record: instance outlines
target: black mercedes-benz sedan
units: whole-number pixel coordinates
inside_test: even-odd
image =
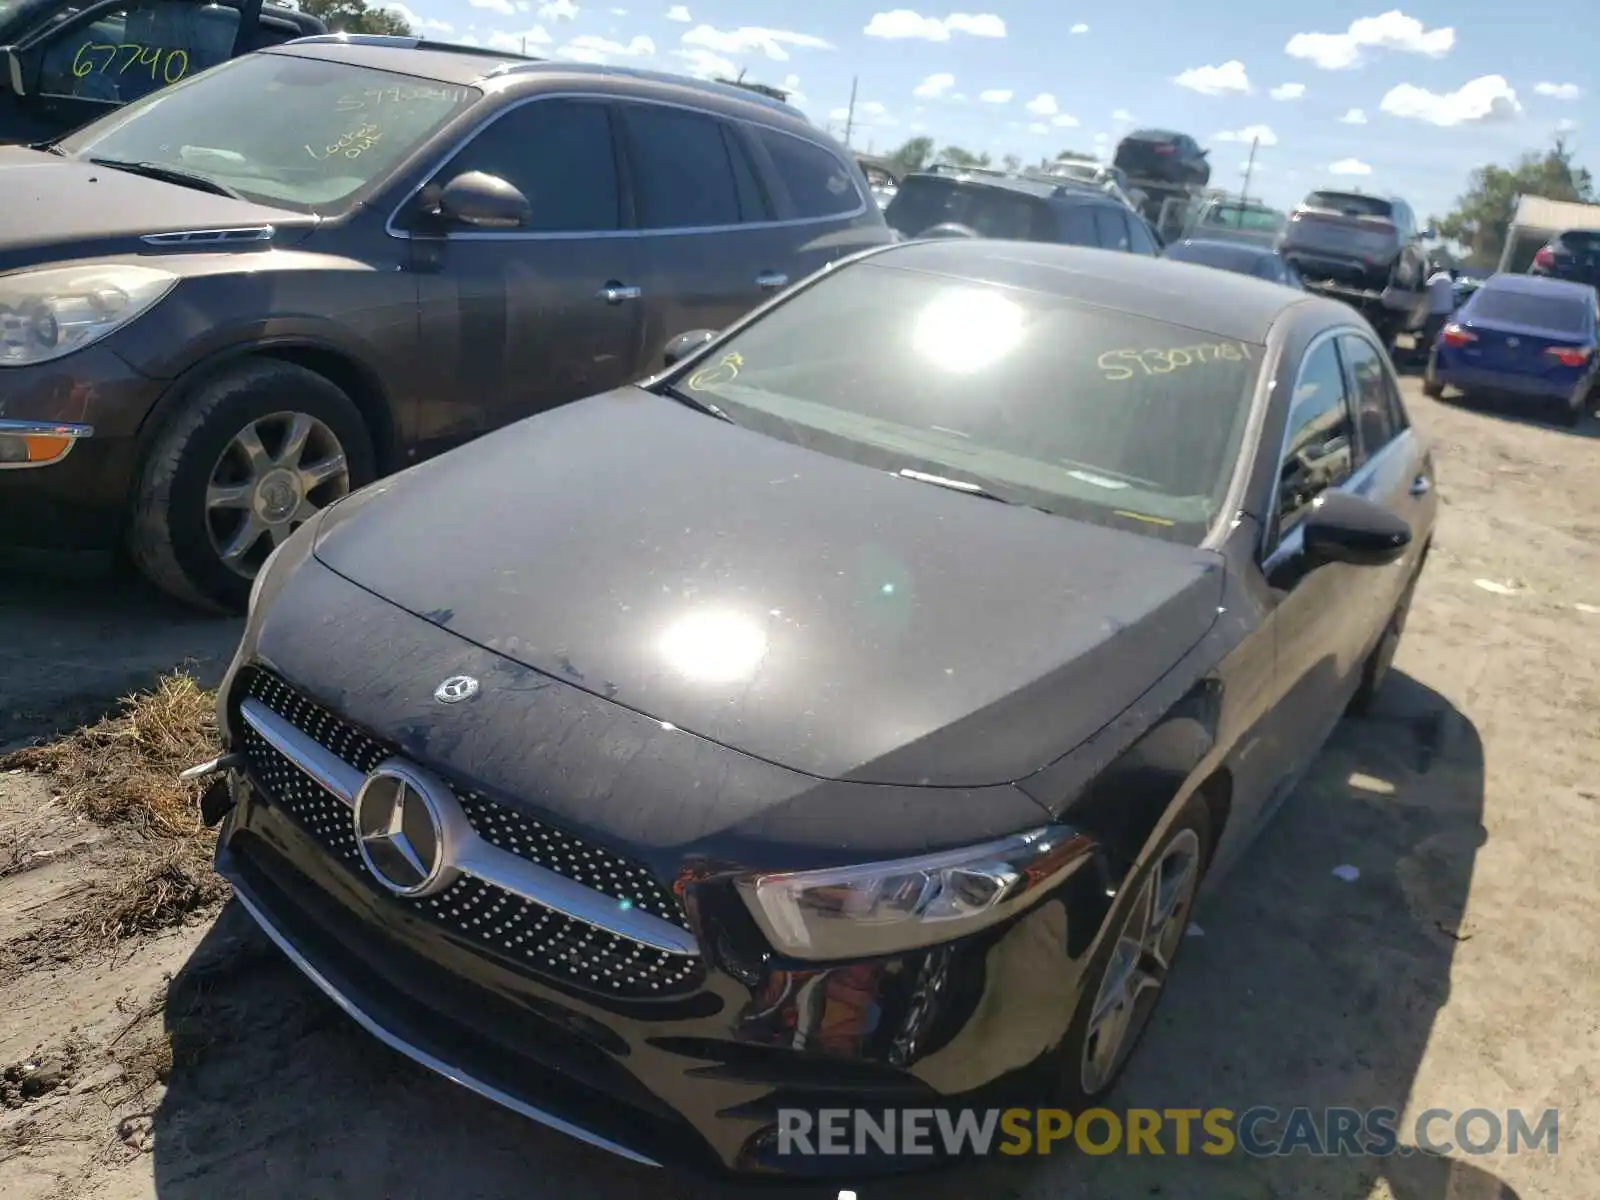
[[[222,823],[218,863],[245,908],[308,976],[371,1033],[419,1062],[538,1121],[640,1161],[799,1174],[905,1166],[905,1147],[872,1160],[808,1155],[781,1123],[826,1109],[947,1110],[1005,1098],[1078,1110],[1110,1090],[1164,987],[1203,879],[1215,880],[1286,794],[1346,708],[1370,702],[1394,653],[1434,524],[1433,468],[1375,333],[1345,305],[1199,266],[1055,245],[963,240],[895,244],[824,269],[720,334],[685,335],[657,377],[536,416],[349,495],[295,532],[257,576],[244,638],[219,694],[225,756],[202,767],[205,818]]]

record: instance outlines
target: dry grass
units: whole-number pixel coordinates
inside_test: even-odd
[[[197,803],[200,785],[179,780],[181,770],[218,754],[213,695],[182,673],[161,678],[154,690],[123,698],[119,711],[54,742],[24,749],[0,759],[0,769],[23,768],[48,776],[59,801],[102,825],[125,828],[134,834],[113,885],[97,889],[73,919],[81,939],[100,945],[175,924],[187,914],[226,897],[226,885],[210,867],[215,834],[201,823]]]

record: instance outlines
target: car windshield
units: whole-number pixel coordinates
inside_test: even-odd
[[[1576,296],[1535,294],[1494,287],[1483,287],[1474,292],[1468,316],[1473,320],[1491,323],[1503,323],[1571,334],[1584,332],[1588,316],[1585,301]],[[1593,308],[1592,300],[1587,307]]]
[[[1035,201],[1027,195],[1001,187],[971,183],[947,177],[919,176],[904,180],[884,215],[889,226],[907,237],[913,238],[938,225],[952,223],[968,227],[980,235],[989,238],[1028,240],[1034,233]]]
[[[806,288],[722,345],[674,385],[695,401],[712,404],[737,423],[825,453],[885,470],[923,472],[1056,513],[1197,545],[1218,516],[1243,436],[1263,350],[1253,343],[1041,293],[956,280],[866,261]]]
[[[1275,210],[1227,204],[1215,204],[1203,211],[1200,224],[1204,225],[1273,233],[1279,232],[1286,226],[1286,218]]]
[[[1101,169],[1098,164],[1086,162],[1056,162],[1049,170],[1049,174],[1053,176],[1072,178],[1094,181],[1098,179]]]
[[[301,211],[324,213],[343,209],[352,197],[383,178],[442,124],[482,96],[476,89],[331,61],[264,52],[239,58],[153,93],[61,140],[60,148],[71,156],[152,164],[211,179],[247,197]]]

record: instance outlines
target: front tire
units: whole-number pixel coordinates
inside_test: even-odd
[[[1095,955],[1084,975],[1085,982],[1078,1006],[1060,1050],[1057,1100],[1075,1115],[1093,1106],[1116,1085],[1164,990],[1190,922],[1197,893],[1210,858],[1213,832],[1205,798],[1196,792],[1163,832],[1155,848],[1120,888]]]
[[[161,590],[185,603],[219,613],[243,609],[256,571],[272,549],[321,508],[376,477],[373,443],[358,408],[342,389],[309,369],[278,360],[258,359],[238,365],[201,384],[168,419],[155,438],[138,479],[128,537],[130,552],[139,570]]]
[[[1586,404],[1588,389],[1584,387],[1565,400],[1557,401],[1552,408],[1552,416],[1555,423],[1563,428],[1574,428],[1581,422]]]

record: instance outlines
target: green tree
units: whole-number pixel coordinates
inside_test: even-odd
[[[902,175],[924,169],[932,157],[934,146],[933,140],[928,137],[914,137],[909,140],[885,156],[886,160],[891,163],[897,174]]]
[[[960,167],[988,167],[991,163],[991,157],[988,152],[975,153],[958,146],[946,146],[938,154],[937,161]]]
[[[1022,166],[1022,161],[1020,156],[1015,154],[1006,154],[1002,160],[1002,166],[1006,171],[1015,172],[1020,171]]]
[[[1065,149],[1057,153],[1054,161],[1062,159],[1072,159],[1097,161],[1100,159],[1100,155],[1092,153],[1081,152],[1073,149]]]
[[[1458,197],[1453,212],[1432,221],[1441,238],[1467,246],[1471,253],[1468,261],[1479,266],[1495,266],[1499,261],[1519,194],[1533,195],[1560,201],[1594,202],[1595,194],[1594,182],[1588,169],[1574,166],[1572,153],[1563,139],[1557,138],[1551,150],[1526,153],[1511,167],[1488,165],[1472,171],[1466,191]]]
[[[299,0],[299,10],[323,21],[332,31],[364,34],[398,36],[416,36],[416,32],[405,18],[394,10],[370,4],[365,0]]]

